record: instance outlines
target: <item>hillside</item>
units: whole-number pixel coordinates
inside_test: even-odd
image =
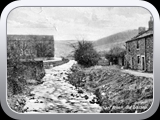
[[[111,35],[100,39],[94,42],[95,48],[99,51],[104,51],[104,50],[106,51],[110,49],[111,47],[116,46],[124,46],[126,41],[130,39],[136,35],[138,34],[138,30],[127,30],[129,31],[125,31]]]
[[[111,35],[98,40],[94,42],[93,43],[97,51],[108,51],[111,47],[116,46],[123,46],[125,45],[125,41],[129,40],[130,39],[138,34],[138,30],[127,30],[129,31],[125,31]],[[78,41],[74,40],[55,40],[55,56],[57,57],[61,57],[61,56],[65,57],[69,55],[73,50],[73,48],[69,45],[75,43]]]
[[[69,45],[76,42],[77,41],[72,40],[58,40],[60,41],[56,40],[55,41],[55,56],[58,57],[65,57],[69,55],[73,50],[73,48]]]

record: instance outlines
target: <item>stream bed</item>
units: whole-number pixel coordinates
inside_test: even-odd
[[[74,60],[69,61],[69,62],[59,66],[53,67],[49,69],[46,69],[46,74],[42,81],[43,81],[43,83],[34,87],[35,88],[31,91],[29,96],[27,96],[25,105],[23,108],[23,113],[100,113],[101,109],[101,108],[98,104],[91,102],[94,100],[96,100],[96,96],[92,93],[90,93],[82,89],[80,90],[77,89],[72,85],[66,81],[67,77],[67,74],[71,72],[70,69],[72,66],[72,65],[76,63]]]

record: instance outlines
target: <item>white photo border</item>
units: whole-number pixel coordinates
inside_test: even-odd
[[[159,15],[155,7],[151,4],[145,1],[140,1],[136,0],[132,1],[126,0],[111,0],[113,1],[101,0],[96,1],[90,0],[78,0],[80,1],[72,0],[25,0],[21,1],[16,1],[11,3],[6,6],[1,14],[0,33],[1,33],[0,56],[1,56],[0,63],[0,85],[1,105],[5,113],[12,118],[19,119],[25,119],[23,120],[32,119],[37,119],[41,120],[48,119],[54,120],[52,119],[61,120],[66,119],[70,120],[81,119],[79,120],[86,119],[98,120],[107,119],[123,119],[121,120],[128,119],[132,120],[139,119],[144,119],[149,117],[153,115],[156,111],[158,109],[160,97],[159,90],[160,92],[160,79],[159,81],[160,75],[159,73],[160,69],[160,58],[159,53],[160,49],[159,44],[160,46],[160,39],[159,41],[160,36],[159,32],[160,30],[160,26]],[[154,83],[154,96],[153,103],[150,109],[143,113],[130,113],[124,114],[126,113],[111,113],[83,114],[68,114],[70,113],[64,114],[33,114],[24,114],[16,113],[10,109],[8,105],[7,104],[6,95],[7,67],[7,52],[6,37],[7,33],[6,29],[7,29],[6,25],[8,14],[14,9],[18,7],[142,7],[147,9],[152,14],[154,21],[154,43],[153,41],[154,47],[153,65]]]

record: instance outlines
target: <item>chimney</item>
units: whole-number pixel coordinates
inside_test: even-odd
[[[147,29],[152,30],[153,30],[153,19],[154,18],[150,17],[150,21],[148,22],[149,28]]]
[[[146,31],[145,27],[139,27],[138,30],[139,35],[140,34]]]

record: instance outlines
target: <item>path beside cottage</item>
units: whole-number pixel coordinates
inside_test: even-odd
[[[144,73],[139,71],[129,70],[120,70],[123,72],[135,75],[136,76],[140,76],[149,78],[153,78],[153,73]]]
[[[67,63],[59,66],[54,67],[50,69],[46,69],[46,74],[44,78],[43,79],[43,84],[36,86],[32,92],[31,90],[30,96],[26,98],[26,103],[23,109],[24,113],[98,113],[101,111],[101,107],[97,104],[90,103],[90,102],[93,98],[94,100],[96,96],[91,93],[89,93],[84,90],[80,92],[79,94],[77,89],[66,81],[65,80],[67,77],[67,73],[71,72],[70,71],[71,66],[76,62],[72,60]]]

